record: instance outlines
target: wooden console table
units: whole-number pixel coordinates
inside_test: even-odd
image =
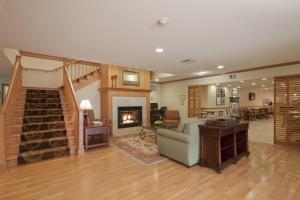
[[[106,126],[94,126],[90,127],[86,127],[85,130],[85,136],[84,143],[85,149],[86,151],[91,148],[105,146],[105,145],[109,145],[110,131],[110,127]]]
[[[217,127],[204,125],[199,125],[200,135],[200,154],[201,156],[199,165],[209,167],[215,169],[219,173],[226,167],[231,164],[236,162],[243,156],[249,156],[248,135],[249,122],[242,122],[234,126]]]

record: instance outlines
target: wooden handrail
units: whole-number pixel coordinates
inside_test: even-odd
[[[10,82],[8,91],[3,103],[2,107],[1,108],[1,113],[5,113],[7,109],[8,103],[12,97],[12,91],[14,87],[16,84],[16,80],[20,67],[21,56],[17,55],[16,57],[16,61],[15,61],[13,74],[11,79]]]
[[[65,65],[64,68],[64,87],[70,87],[71,91],[72,99],[73,97],[73,102],[76,102],[76,111],[80,112],[78,111],[80,111],[79,106],[76,99],[75,95],[75,91],[73,86],[72,83],[72,82],[69,75],[67,71],[67,67]]]
[[[10,83],[7,95],[6,95],[0,114],[0,168],[6,168],[7,166],[7,155],[8,157],[6,150],[7,148],[11,143],[8,139],[10,133],[9,131],[9,127],[13,125],[13,123],[15,116],[16,105],[17,99],[16,97],[19,93],[22,88],[22,76],[21,57],[17,55],[12,77]],[[14,141],[14,145],[16,145]]]

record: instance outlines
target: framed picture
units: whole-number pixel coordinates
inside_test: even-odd
[[[139,72],[131,71],[124,70],[123,69],[122,76],[123,85],[132,85],[139,86],[140,84],[140,74]]]
[[[5,99],[5,97],[8,91],[9,85],[7,84],[2,84],[2,86],[1,90],[2,88],[1,92],[2,91],[1,95],[2,101],[2,105]]]
[[[225,105],[225,89],[216,89],[216,104],[217,106],[224,105]]]
[[[254,101],[256,98],[256,94],[254,93],[249,93],[249,99],[250,101]]]
[[[237,90],[232,90],[232,97],[239,97],[239,91]]]

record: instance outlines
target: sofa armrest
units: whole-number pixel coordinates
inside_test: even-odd
[[[157,131],[157,135],[168,138],[176,140],[182,142],[189,143],[189,136],[183,133],[178,132],[176,131],[165,129],[158,129]]]

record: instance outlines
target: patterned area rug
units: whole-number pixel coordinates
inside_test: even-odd
[[[143,140],[140,139],[138,135],[128,135],[124,136],[120,136],[112,138],[111,143],[114,147],[116,147],[127,154],[128,155],[141,163],[146,165],[150,165],[167,160],[167,158],[160,155],[159,155],[158,151],[157,146],[153,137],[147,137]]]

